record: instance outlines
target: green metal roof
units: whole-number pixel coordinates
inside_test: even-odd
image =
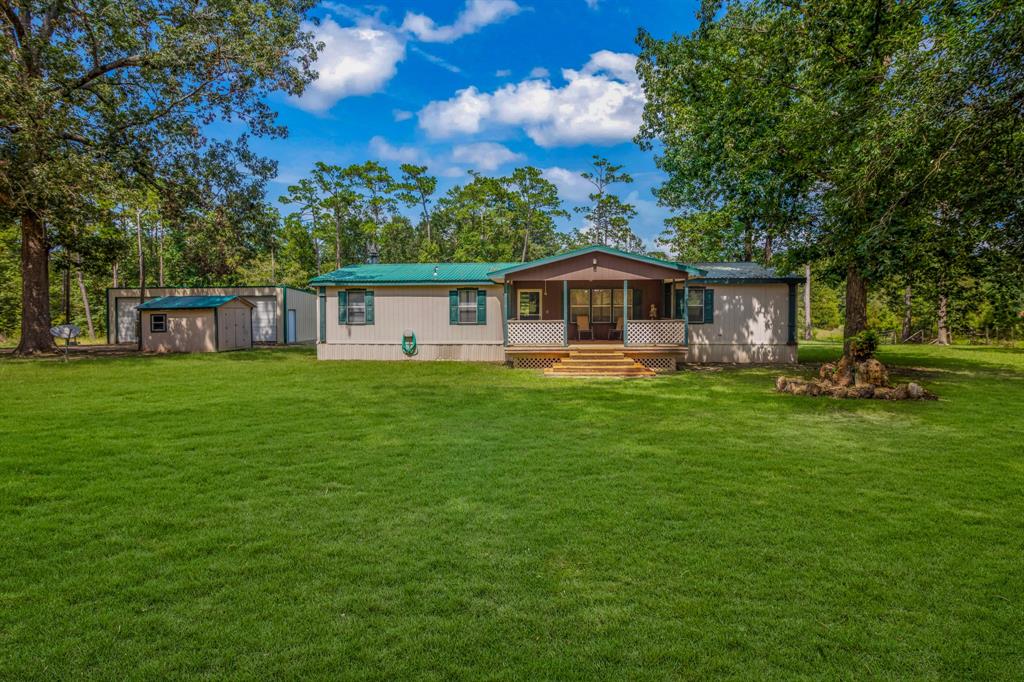
[[[201,309],[216,308],[239,298],[238,296],[166,296],[150,300],[139,306],[139,309],[148,310]]]
[[[316,277],[310,281],[310,285],[419,285],[442,284],[470,284],[477,285],[494,284],[488,277],[489,272],[513,265],[512,263],[401,263],[399,264],[364,264],[350,265]]]
[[[731,282],[740,283],[797,283],[802,282],[804,278],[798,275],[780,273],[774,269],[765,267],[755,262],[709,262],[693,264],[708,273],[700,278],[710,281],[727,283]]]
[[[545,258],[522,263],[510,264],[506,267],[494,269],[488,274],[493,277],[501,276],[545,264],[559,261],[591,253],[601,253],[618,256],[667,268],[686,272],[695,277],[703,275],[705,271],[686,264],[654,258],[649,256],[624,251],[610,247],[598,245],[592,245]]]

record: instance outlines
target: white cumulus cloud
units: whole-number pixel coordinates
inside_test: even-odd
[[[447,43],[452,42],[465,35],[473,33],[488,25],[499,22],[520,12],[522,9],[515,0],[467,0],[466,5],[451,25],[437,25],[435,21],[427,15],[411,12],[406,13],[401,29],[410,33],[423,42],[436,42]]]
[[[640,125],[645,98],[635,70],[635,55],[604,50],[594,53],[580,70],[562,69],[565,85],[557,87],[547,80],[531,79],[505,85],[493,92],[482,92],[474,86],[458,91],[451,99],[431,102],[418,112],[419,126],[434,139],[477,133],[490,126],[520,126],[532,140],[541,147],[573,146],[583,144],[615,144],[632,139]]]
[[[543,67],[535,67],[530,71],[529,76],[531,78],[548,78],[550,74],[549,70]]]
[[[308,86],[296,103],[300,108],[317,113],[327,111],[339,100],[350,96],[371,94],[380,90],[396,73],[397,64],[405,58],[405,45],[403,40],[391,31],[364,23],[350,27],[342,27],[330,17],[325,17],[317,27],[310,22],[303,22],[302,29],[315,32],[317,40],[322,41],[325,46],[314,65],[320,76]]]
[[[524,160],[526,157],[522,154],[515,152],[500,144],[491,142],[480,142],[455,146],[452,151],[452,159],[457,162],[468,164],[476,170],[487,171],[492,171],[507,163]]]
[[[369,149],[372,155],[376,156],[380,161],[389,161],[403,163],[413,163],[418,161],[421,157],[420,150],[412,146],[396,146],[391,144],[384,138],[380,136],[373,136],[369,142]]]
[[[562,167],[555,166],[542,169],[542,175],[558,187],[560,198],[573,202],[584,202],[589,200],[589,195],[594,189],[593,185],[581,176],[579,172],[570,170]]]

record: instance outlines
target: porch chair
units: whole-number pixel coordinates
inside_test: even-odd
[[[589,334],[592,341],[594,339],[593,330],[590,324],[589,315],[577,315],[577,340],[581,339],[582,334]]]
[[[623,317],[619,316],[616,321],[614,328],[609,330],[609,340],[616,338],[622,339],[624,322],[623,324]]]

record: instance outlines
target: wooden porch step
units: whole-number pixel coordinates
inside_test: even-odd
[[[561,358],[551,367],[545,370],[545,376],[586,376],[631,377],[645,377],[654,376],[655,372],[625,355],[620,349],[592,347],[583,349],[571,349],[570,353],[568,358]]]
[[[597,369],[585,369],[552,367],[544,370],[545,376],[572,377],[649,377],[657,376],[655,372],[645,367],[642,366],[638,367],[621,368],[611,369],[607,368]]]

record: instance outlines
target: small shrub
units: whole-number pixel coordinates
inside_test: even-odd
[[[876,331],[868,329],[861,332],[853,337],[849,341],[849,354],[856,362],[862,362],[874,357],[880,342],[880,336]]]

